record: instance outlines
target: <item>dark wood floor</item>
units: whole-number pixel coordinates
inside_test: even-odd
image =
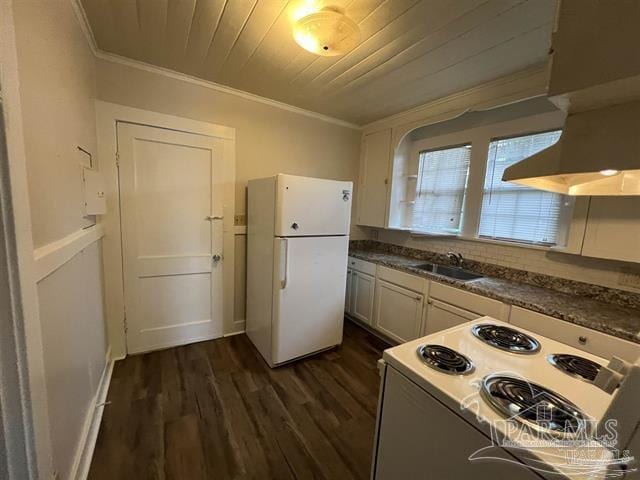
[[[211,479],[366,479],[369,475],[379,384],[376,363],[385,344],[350,322],[345,322],[344,344],[337,349],[273,370],[268,367],[244,334],[128,358],[116,364],[97,443],[89,478],[93,480],[113,479],[175,479],[188,480]]]

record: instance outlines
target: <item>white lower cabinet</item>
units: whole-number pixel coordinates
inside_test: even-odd
[[[385,281],[378,279],[376,283],[374,317],[374,327],[390,338],[401,343],[414,339],[419,336],[424,299],[424,295]]]
[[[344,310],[346,314],[351,314],[352,308],[351,297],[352,299],[352,281],[354,272],[350,269],[347,270],[347,275],[345,295],[345,305]]]
[[[427,335],[471,321],[484,316],[490,316],[497,319],[508,321],[510,306],[496,300],[435,282],[431,282],[429,298],[423,316],[421,335]]]
[[[351,281],[350,304],[350,314],[359,320],[369,325],[372,325],[374,304],[375,281],[375,277],[364,273],[353,271]]]
[[[559,320],[555,318],[515,306],[511,310],[510,321],[513,325],[564,343],[573,347],[607,359],[616,356],[634,363],[640,356],[640,346],[635,343],[584,327]]]
[[[437,300],[430,299],[427,303],[425,310],[423,329],[422,334],[427,335],[456,326],[481,317],[481,315],[459,308]]]

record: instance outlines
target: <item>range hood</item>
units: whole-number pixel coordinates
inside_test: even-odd
[[[561,137],[556,144],[506,169],[505,169],[502,180],[524,185],[543,190],[572,195],[640,195],[640,100],[571,114],[567,118]]]
[[[561,137],[556,144],[504,170],[503,180],[568,195],[640,195],[640,51],[638,47],[639,32],[637,22],[640,17],[640,0],[607,2],[603,1],[559,0],[550,53],[550,69],[547,90],[548,99],[568,114]]]

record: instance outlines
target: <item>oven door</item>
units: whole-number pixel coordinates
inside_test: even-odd
[[[506,451],[497,448],[492,450],[492,455],[503,457],[515,463],[497,460],[490,462],[469,461],[469,456],[481,448],[491,445],[491,440],[454,412],[391,367],[386,365],[383,397],[378,422],[378,441],[372,478],[377,480],[418,479],[458,479],[491,480],[506,478],[522,480],[540,480],[540,476],[520,463]]]

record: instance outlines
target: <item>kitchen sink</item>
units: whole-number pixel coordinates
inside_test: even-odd
[[[465,281],[483,278],[483,275],[477,274],[473,272],[457,267],[428,263],[417,265],[416,268],[440,275]]]

